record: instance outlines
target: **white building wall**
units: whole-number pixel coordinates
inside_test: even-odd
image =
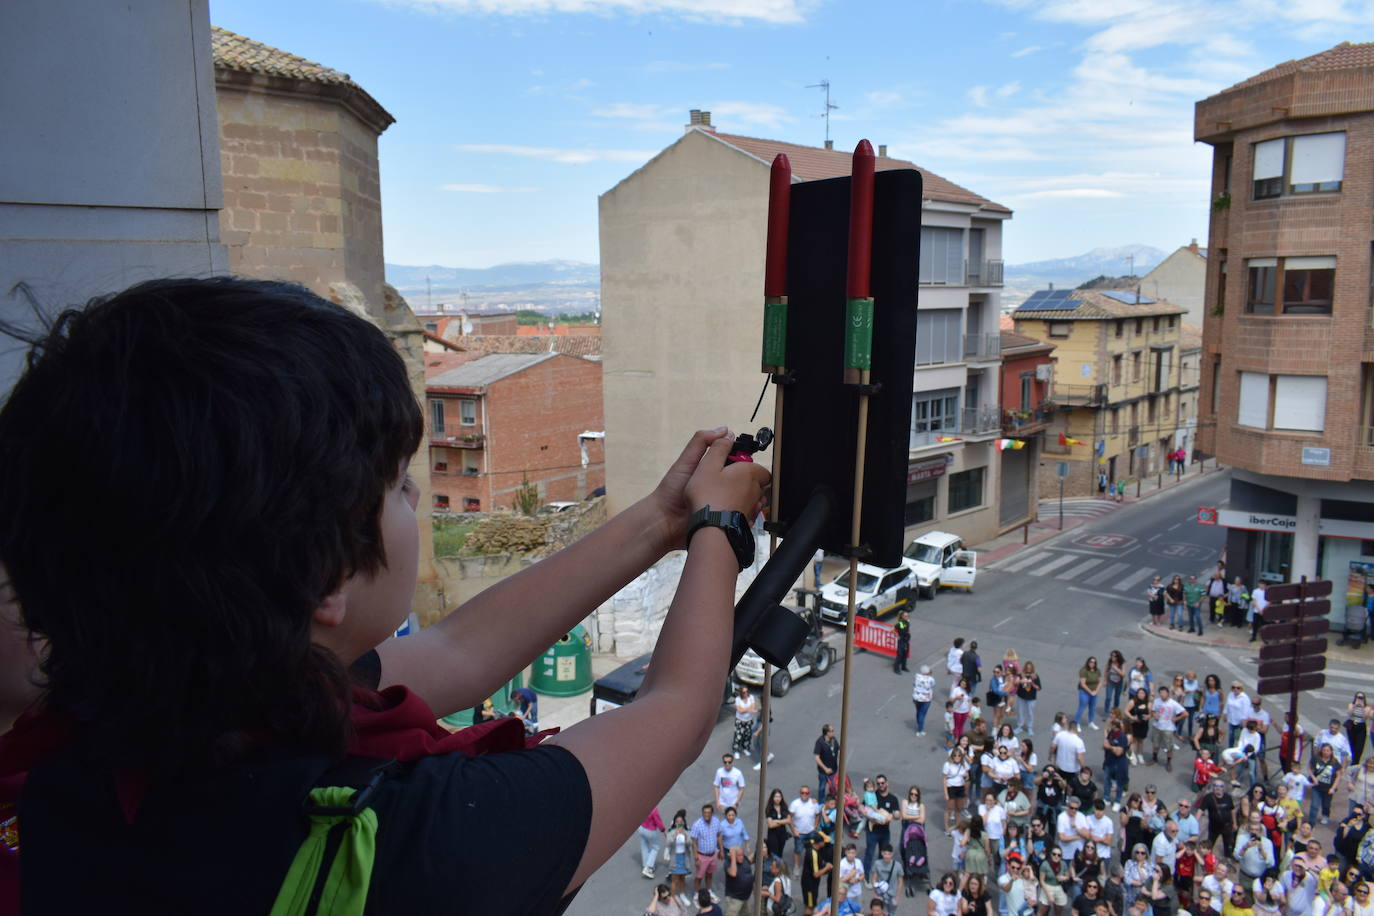
[[[1203,303],[1205,283],[1206,259],[1186,245],[1180,248],[1140,279],[1140,291],[1144,295],[1188,308],[1188,315],[1182,316],[1182,320],[1202,327],[1204,319]]]

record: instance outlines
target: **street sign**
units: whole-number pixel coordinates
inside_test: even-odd
[[[1324,671],[1327,662],[1323,655],[1315,655],[1295,659],[1261,662],[1258,667],[1258,674],[1261,679],[1275,677],[1282,677],[1294,674],[1306,674]]]
[[[1207,525],[1218,525],[1218,510],[1214,507],[1199,507],[1197,511],[1197,523]]]
[[[1262,695],[1287,694],[1309,690],[1316,690],[1325,686],[1325,678],[1322,673],[1301,675],[1295,678],[1291,677],[1282,677],[1259,680],[1257,692]]]
[[[1321,655],[1327,651],[1329,642],[1325,639],[1309,639],[1296,642],[1281,643],[1262,646],[1259,651],[1259,658],[1264,661],[1286,659],[1291,659],[1297,656],[1304,656]]]
[[[1324,618],[1304,618],[1304,619],[1288,623],[1279,623],[1266,625],[1261,628],[1260,635],[1263,641],[1267,643],[1282,640],[1289,640],[1305,637],[1318,636],[1329,631],[1329,621]]]
[[[1331,580],[1306,581],[1305,588],[1298,583],[1290,583],[1266,587],[1265,597],[1270,603],[1296,600],[1300,597],[1309,598],[1318,598],[1330,595],[1333,589]]]
[[[1296,619],[1300,617],[1313,618],[1325,616],[1330,612],[1330,601],[1326,599],[1301,602],[1288,602],[1280,604],[1271,604],[1264,610],[1264,622],[1269,623],[1277,623]]]
[[[1057,462],[1057,477],[1062,480],[1068,478],[1070,473],[1070,467],[1068,462],[1062,461]]]

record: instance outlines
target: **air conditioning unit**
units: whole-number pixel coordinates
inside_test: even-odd
[[[1035,368],[1035,377],[1037,381],[1042,381],[1047,382],[1052,380],[1053,374],[1053,365],[1048,363],[1038,364]]]

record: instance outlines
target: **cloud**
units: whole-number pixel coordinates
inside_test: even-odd
[[[1018,58],[1026,56],[1045,49],[1040,45],[1030,45],[1013,52],[1010,56],[1013,58]]]
[[[642,104],[623,102],[616,102],[592,110],[591,114],[596,117],[637,120],[661,119],[676,110],[668,106],[653,104]]]
[[[660,150],[598,149],[576,149],[498,144],[462,144],[455,147],[458,151],[536,159],[565,164],[585,164],[595,162],[632,162],[641,164],[656,155]]]
[[[1000,99],[1006,99],[1020,91],[1022,85],[1017,81],[1011,81],[997,88],[994,94]]]
[[[1051,189],[1020,194],[1003,195],[1004,200],[1057,199],[1097,199],[1124,198],[1126,194],[1119,191],[1100,188],[1064,188],[1062,189]]]
[[[975,106],[982,108],[988,107],[988,89],[984,86],[975,86],[966,91],[970,102]]]
[[[671,73],[690,72],[710,70],[724,70],[730,68],[730,64],[719,61],[671,61],[662,60],[649,62],[641,68],[644,72],[653,73]]]
[[[556,13],[610,15],[620,14],[641,15],[669,15],[691,20],[702,20],[726,24],[741,24],[745,22],[761,22],[779,24],[803,23],[814,0],[374,0],[391,6],[406,7],[422,12],[433,13],[525,16]]]
[[[774,104],[743,101],[719,101],[712,104],[707,110],[712,112],[713,122],[718,121],[723,124],[733,122],[775,128],[779,128],[785,124],[797,120],[784,108]]]
[[[890,90],[874,90],[865,94],[865,102],[870,106],[879,108],[896,106],[902,104],[905,100],[904,94]]]
[[[471,193],[524,193],[540,191],[535,187],[509,186],[500,186],[484,184],[446,184],[439,187],[445,191]]]

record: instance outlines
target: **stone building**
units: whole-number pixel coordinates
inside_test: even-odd
[[[1194,238],[1189,245],[1180,247],[1142,277],[1137,284],[1141,292],[1157,300],[1165,300],[1188,310],[1184,320],[1200,327],[1203,321],[1203,303],[1208,249],[1199,247]]]
[[[693,111],[684,135],[600,197],[600,226],[608,501],[613,512],[649,493],[694,429],[725,425],[745,431],[762,380],[759,357],[769,169],[778,152],[789,155],[794,183],[850,175],[852,153],[723,133],[711,124],[709,112]],[[1002,227],[1012,211],[924,169],[920,263],[920,304],[905,516],[909,535],[938,526],[976,543],[998,534],[999,463],[993,442],[1001,433],[998,386]],[[876,169],[916,169],[912,162],[888,157],[885,145],[877,148]]]
[[[1293,581],[1302,576],[1329,578],[1337,583],[1336,597],[1351,583],[1354,602],[1366,576],[1374,575],[1374,319],[1371,312],[1374,226],[1374,43],[1345,43],[1307,58],[1279,64],[1196,104],[1194,138],[1213,146],[1212,200],[1201,377],[1200,447],[1233,468],[1229,505],[1219,518],[1228,527],[1228,566],[1248,580]]]

